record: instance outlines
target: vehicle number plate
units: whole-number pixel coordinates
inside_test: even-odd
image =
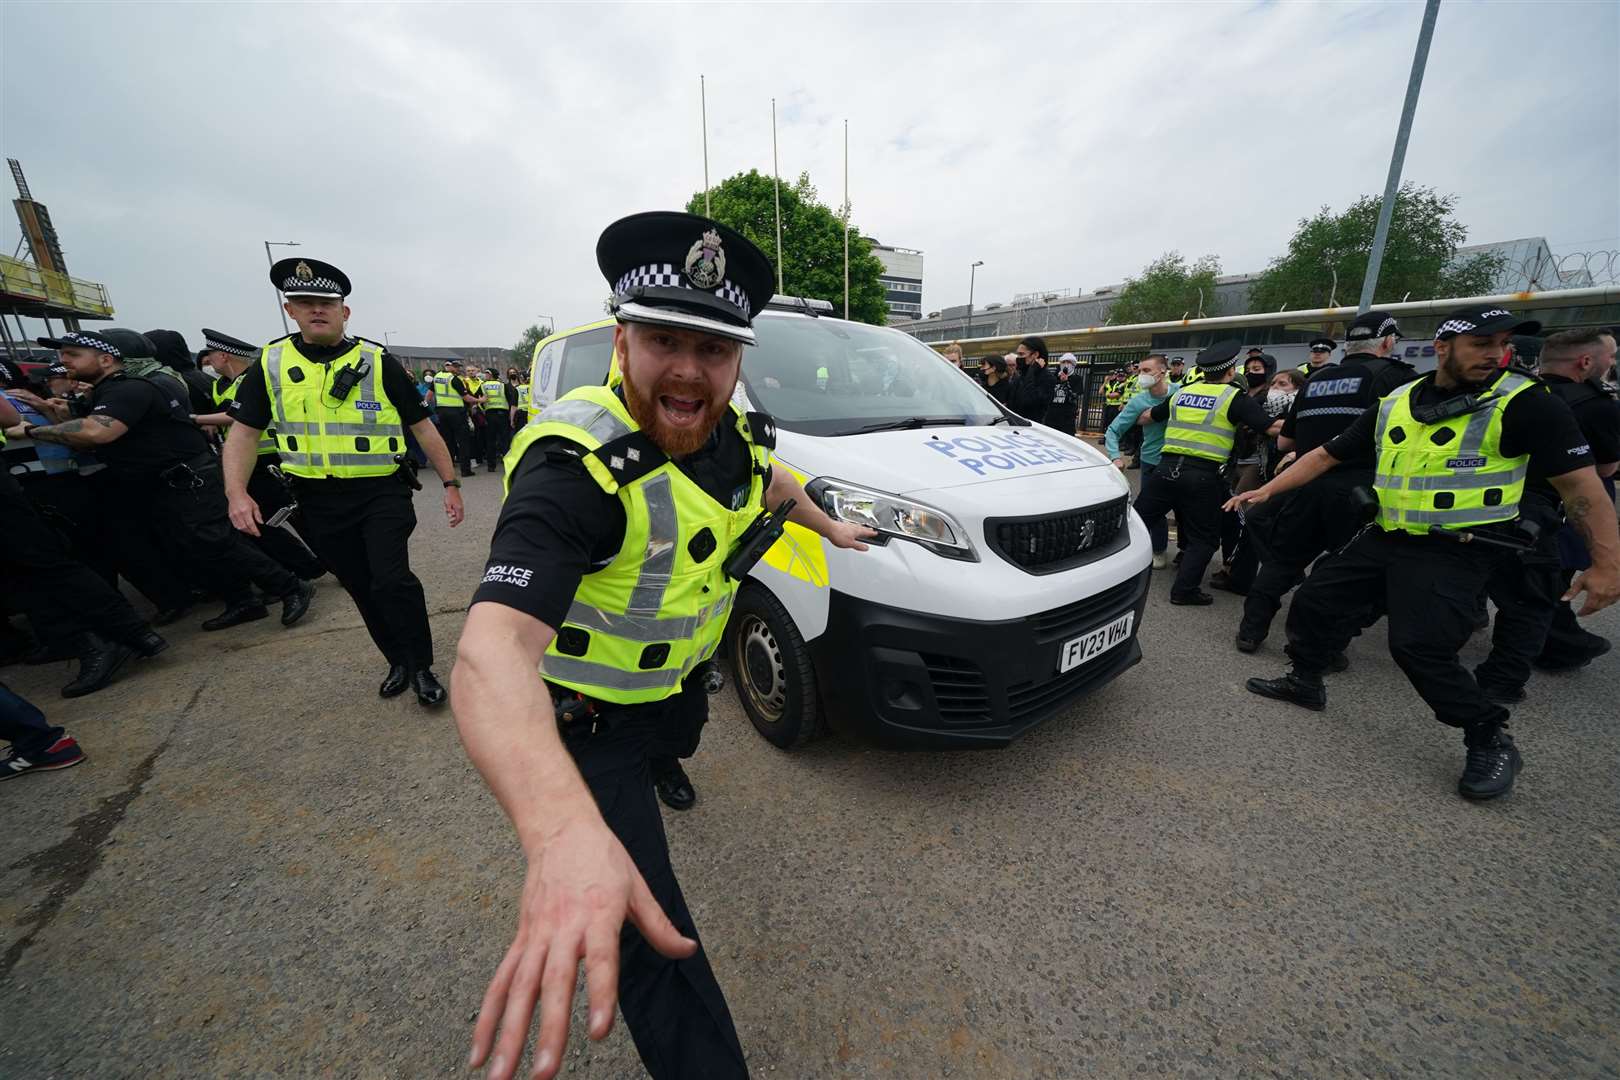
[[[1129,612],[1107,624],[1066,642],[1060,651],[1059,672],[1066,672],[1130,639],[1134,620],[1134,612]]]

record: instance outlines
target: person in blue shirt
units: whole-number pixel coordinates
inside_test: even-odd
[[[1116,468],[1125,470],[1129,463],[1121,448],[1121,439],[1145,418],[1147,422],[1141,425],[1142,438],[1138,456],[1144,484],[1159,463],[1163,445],[1166,422],[1152,422],[1150,414],[1152,409],[1167,400],[1176,387],[1168,381],[1168,361],[1162,354],[1153,354],[1141,360],[1136,381],[1136,392],[1126,402],[1105,432],[1105,449]],[[1168,524],[1166,519],[1161,519],[1149,532],[1153,548],[1153,567],[1161,569],[1167,565]]]

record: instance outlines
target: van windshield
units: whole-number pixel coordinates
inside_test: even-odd
[[[1005,414],[979,385],[925,345],[900,331],[831,319],[796,316],[764,316],[753,323],[759,344],[745,349],[741,375],[749,397],[784,429],[815,435],[846,435],[887,426],[982,425],[1003,418]]]

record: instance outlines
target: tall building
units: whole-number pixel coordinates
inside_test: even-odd
[[[922,301],[923,253],[918,250],[883,245],[874,239],[868,238],[873,252],[883,264],[885,272],[879,276],[884,286],[890,323],[921,318],[923,310]]]

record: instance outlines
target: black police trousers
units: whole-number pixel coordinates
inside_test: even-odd
[[[324,570],[319,560],[300,539],[285,527],[261,527],[259,538],[251,538],[263,552],[305,581],[318,577]],[[270,466],[278,464],[279,458],[273,455],[262,455],[257,458],[246,487],[247,492],[258,506],[265,521],[292,502],[290,490],[269,472]],[[301,512],[295,510],[287,522],[296,528],[302,523]]]
[[[1369,525],[1343,550],[1319,562],[1294,595],[1287,617],[1288,653],[1298,674],[1320,677],[1360,628],[1372,625],[1381,607],[1388,615],[1388,644],[1394,660],[1441,723],[1456,727],[1495,725],[1507,721],[1509,711],[1486,698],[1472,674],[1460,663],[1459,652],[1473,632],[1476,600],[1506,553],[1482,544],[1463,545],[1438,538],[1386,532]]]
[[[196,568],[186,564],[180,550],[173,545],[166,531],[159,527],[153,501],[147,490],[148,481],[132,482],[128,475],[108,468],[86,478],[101,507],[103,535],[107,536],[114,551],[114,561],[118,572],[160,611],[182,608],[192,603],[192,585],[203,584]]]
[[[485,412],[485,462],[488,472],[495,472],[510,446],[511,434],[508,412],[503,408]]]
[[[625,847],[658,903],[678,931],[701,944],[693,957],[675,961],[657,952],[631,923],[624,924],[620,939],[619,1005],[648,1075],[657,1080],[695,1078],[718,1080],[749,1075],[726,1000],[705,953],[670,860],[666,836],[648,765],[649,754],[662,739],[662,728],[669,723],[692,726],[680,713],[693,709],[707,710],[707,695],[695,685],[665,702],[599,717],[593,733],[589,724],[564,725],[562,736],[610,829]]]
[[[282,597],[300,586],[297,576],[262,552],[230,524],[219,459],[206,453],[187,462],[190,477],[183,473],[168,480],[155,477],[143,480],[142,487],[151,501],[153,523],[163,540],[191,567],[198,572],[203,582],[230,605],[251,602],[251,584],[271,597]]]
[[[438,429],[446,445],[452,461],[458,465],[462,476],[472,476],[471,453],[472,432],[469,427],[465,407],[437,410]]]
[[[429,668],[433,661],[433,646],[422,583],[410,569],[408,543],[417,521],[410,488],[401,480],[383,478],[375,480],[296,480],[294,486],[302,511],[303,535],[352,598],[372,639],[390,665],[403,665],[412,670]]]
[[[1338,550],[1350,542],[1364,525],[1364,511],[1353,498],[1353,489],[1370,485],[1372,475],[1367,470],[1338,468],[1293,491],[1253,507],[1245,513],[1244,544],[1252,546],[1261,563],[1248,587],[1238,636],[1258,641],[1265,638],[1286,594],[1304,580],[1309,566],[1322,554]]]
[[[1167,514],[1173,511],[1177,518],[1178,542],[1183,554],[1171,591],[1172,598],[1190,597],[1199,591],[1205,571],[1220,544],[1221,506],[1228,496],[1228,488],[1217,463],[1166,453],[1152,474],[1144,477],[1134,508],[1150,532],[1161,526]]]
[[[115,641],[130,643],[151,628],[120,593],[70,554],[69,540],[47,524],[10,473],[0,469],[0,522],[4,522],[5,557],[0,559],[0,592],[28,619],[36,635],[47,645],[75,646],[78,635],[88,630]]]

